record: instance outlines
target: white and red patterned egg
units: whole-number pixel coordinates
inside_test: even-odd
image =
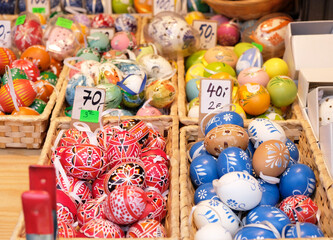
[[[75,238],[77,235],[77,233],[73,226],[67,222],[58,222],[58,237],[63,238]]]
[[[95,219],[86,223],[86,224],[81,227],[80,231],[85,237],[94,238],[124,238],[125,236],[124,232],[122,230],[119,226],[114,223],[104,219]]]
[[[146,144],[145,147],[150,148],[155,148],[153,147],[159,148],[163,150],[165,150],[166,144],[166,139],[157,131],[151,128],[150,127],[149,132],[148,139]]]
[[[69,147],[61,153],[60,157],[60,161],[67,174],[79,179],[88,180],[92,180],[96,178],[101,174],[105,172],[108,164],[108,161],[102,148],[94,145],[84,144],[74,145]]]
[[[146,192],[148,199],[150,199],[145,210],[143,214],[144,217],[141,219],[154,219],[160,222],[165,218],[167,211],[167,205],[166,200],[159,192],[155,191],[150,191]]]
[[[153,219],[146,219],[138,222],[132,225],[128,231],[126,237],[129,238],[162,238],[166,237],[166,231],[162,224],[159,222]]]
[[[161,156],[159,157],[163,158],[164,162],[168,167],[169,165],[169,159],[166,153],[162,149],[154,147],[150,148],[143,148],[142,151],[142,160],[147,157],[154,157]]]
[[[92,193],[94,198],[98,198],[102,196],[105,192],[104,191],[104,178],[106,177],[106,173],[99,176],[99,177],[95,179],[92,185]]]
[[[149,129],[147,125],[142,120],[136,119],[130,119],[122,122],[121,122],[119,126],[123,129],[131,133],[136,138],[139,143],[141,147],[145,144],[148,138],[149,133]]]
[[[96,82],[99,75],[99,66],[101,65],[98,61],[92,60],[84,60],[79,62],[78,62],[74,65],[75,69],[73,68],[70,69],[69,74],[69,78],[71,79],[74,75],[78,73],[82,73],[88,75],[90,75],[94,80]]]
[[[90,200],[80,206],[77,211],[77,217],[79,225],[80,226],[82,226],[88,222],[94,219],[106,219],[106,217],[104,213],[104,208],[101,200],[100,202],[99,199],[93,199],[91,200]]]
[[[120,131],[118,127],[107,124],[105,125],[104,125],[102,130],[100,130],[97,134],[97,140],[100,146],[103,146],[105,149],[108,146],[110,141],[115,134],[115,133]]]
[[[59,222],[66,222],[70,224],[72,224],[76,221],[77,217],[77,209],[73,200],[70,196],[63,191],[59,189],[56,190],[57,211],[57,218]]]
[[[93,19],[91,24],[92,28],[110,28],[114,27],[114,18],[113,20],[112,16],[105,14],[97,14]]]
[[[37,82],[39,75],[40,77],[40,72],[38,68],[35,64],[28,60],[24,59],[17,59],[11,63],[10,68],[18,68],[24,71],[27,75],[29,79],[35,82],[36,80]]]
[[[145,187],[153,189],[161,193],[163,193],[167,190],[168,190],[170,178],[169,171],[167,165],[163,163],[157,162],[145,162],[146,177],[145,180]]]
[[[141,148],[137,140],[132,134],[127,131],[118,131],[112,138],[109,143],[109,146],[107,150],[107,156],[110,161],[111,159],[111,168],[123,161],[126,161],[126,158],[140,158],[142,153]]]
[[[69,129],[64,132],[63,133],[60,140],[59,141],[58,145],[59,147],[62,146],[67,147],[72,146],[78,144],[90,144],[90,142],[87,133],[84,131],[80,131],[75,128],[70,128],[72,129]]]
[[[121,186],[128,185],[132,185],[136,186],[140,188],[143,188],[145,179],[145,170],[144,165],[141,161],[137,161],[135,162],[131,162],[121,163],[112,168],[106,175],[104,179],[104,190],[106,194],[108,194],[115,190],[117,188]]]
[[[27,19],[22,25],[18,25],[14,33],[14,42],[16,46],[19,50],[23,52],[25,50],[29,47],[33,45],[38,45],[42,44],[43,31],[41,25],[37,20],[31,19]]]
[[[117,224],[125,225],[126,224],[132,224],[140,219],[146,207],[147,203],[147,197],[145,192],[140,188],[132,185],[130,186],[122,186],[116,189],[109,194],[107,198],[104,202],[104,208],[106,217],[111,221]]]

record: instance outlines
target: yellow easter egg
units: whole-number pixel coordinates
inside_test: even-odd
[[[205,69],[204,71],[204,67],[205,68],[203,64],[202,63],[198,63],[193,65],[188,69],[188,71],[186,73],[185,79],[186,83],[192,79],[196,78],[203,77]]]

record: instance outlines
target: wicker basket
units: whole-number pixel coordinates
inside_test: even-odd
[[[277,12],[284,10],[292,0],[238,0],[234,1],[224,0],[204,0],[213,10],[230,18],[237,18],[241,20],[247,20],[256,19],[261,17],[270,13]]]
[[[12,116],[10,115],[0,116],[0,148],[21,148],[36,149],[41,148],[43,142],[46,135],[47,129],[49,125],[49,120],[60,90],[64,81],[64,80],[68,73],[69,69],[65,65],[58,79],[56,86],[56,90],[52,94],[42,114],[37,116]]]
[[[285,129],[287,137],[294,141],[298,141],[298,147],[300,154],[300,162],[310,166],[314,172],[316,177],[316,190],[313,196],[313,198],[321,212],[319,222],[319,224],[326,237],[333,237],[333,229],[331,223],[333,219],[333,197],[332,188],[333,181],[329,176],[326,168],[324,164],[321,151],[316,146],[316,142],[313,136],[309,125],[305,122],[294,121],[293,124],[289,124],[288,128],[282,121],[281,126]],[[181,211],[180,216],[181,228],[181,240],[188,240],[193,239],[197,230],[192,220],[189,224],[189,218],[192,206],[194,206],[194,190],[189,175],[189,170],[190,162],[187,156],[187,152],[193,143],[198,140],[198,126],[186,126],[180,129],[180,207]]]
[[[179,175],[179,121],[177,117],[162,116],[159,120],[151,120],[149,121],[167,139],[166,152],[170,158],[170,184],[167,205],[168,212],[164,224],[168,236],[162,239],[166,240],[179,240],[179,181],[178,183]],[[69,128],[70,124],[70,120],[67,118],[56,118],[51,124],[48,133],[38,164],[41,165],[49,165],[52,152],[51,148],[60,130]],[[22,212],[18,223],[14,231],[11,239],[25,239],[25,226]],[[103,124],[118,124],[118,119],[110,118],[103,118]]]

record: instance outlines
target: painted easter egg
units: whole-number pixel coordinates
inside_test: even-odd
[[[146,219],[138,222],[132,225],[129,229],[126,235],[126,237],[131,238],[162,238],[166,237],[166,231],[162,224],[156,220],[152,219]]]
[[[161,56],[156,54],[147,54],[143,56],[142,56],[138,62],[146,69],[149,78],[161,79],[170,78],[170,74],[174,73],[173,72],[173,68],[171,64],[170,64],[168,60]]]
[[[69,80],[66,89],[66,100],[68,104],[72,106],[74,104],[75,92],[76,87],[79,86],[93,87],[95,86],[93,78],[90,76],[85,74],[77,73]]]
[[[38,98],[42,100],[47,103],[49,100],[52,93],[53,93],[54,87],[52,84],[45,80],[39,80],[35,82],[35,85],[37,93],[36,98]]]
[[[108,35],[102,32],[95,32],[93,33],[92,33],[87,37],[88,41],[88,47],[92,48],[96,50],[100,53],[105,52],[110,50],[110,41]]]
[[[109,62],[105,62],[99,66],[99,70],[98,81],[99,84],[104,83],[109,83],[116,84],[123,79],[122,75],[120,71],[113,63]]]
[[[214,179],[218,179],[217,166],[216,160],[210,155],[202,155],[197,157],[191,162],[190,169],[190,175],[192,182],[195,187],[198,187],[206,183],[212,182]]]
[[[132,15],[128,14],[120,14],[115,20],[115,28],[117,32],[121,32],[122,31],[127,32],[131,32],[135,33],[137,30],[137,22],[136,18]]]
[[[151,99],[150,105],[151,105],[157,108],[166,108],[170,106],[174,100],[176,95],[176,89],[174,85],[171,81],[165,80],[156,80],[151,83],[146,87],[145,94],[145,98],[146,100]]]
[[[155,149],[153,148],[158,148],[162,150],[165,150],[166,144],[166,139],[157,131],[152,128],[149,128],[149,132],[147,141],[145,145],[146,148],[150,148]]]
[[[205,54],[203,59],[207,64],[215,62],[223,62],[229,65],[233,68],[235,69],[238,58],[236,54],[233,50],[234,49],[223,46],[217,46],[207,50],[207,51]]]
[[[40,72],[36,65],[30,61],[25,59],[17,59],[11,63],[10,68],[18,68],[22,70],[26,73],[30,80],[35,81],[39,80],[37,79],[40,75]]]
[[[134,6],[137,12],[140,13],[152,13],[153,2],[150,0],[134,0]]]
[[[97,14],[93,19],[91,23],[91,27],[94,28],[110,28],[114,27],[114,20],[111,15],[105,14]]]
[[[69,78],[72,78],[75,74],[80,73],[85,74],[91,76],[94,80],[94,82],[97,82],[98,77],[100,73],[100,72],[99,68],[101,64],[97,61],[93,60],[84,60],[78,62],[73,66],[76,68],[71,68],[69,72]]]
[[[15,116],[28,115],[40,115],[37,111],[29,107],[19,107],[18,112],[15,108],[12,112],[11,115]]]
[[[213,199],[218,200],[220,200],[217,195],[213,186],[211,182],[210,182],[202,185],[197,188],[194,194],[194,203],[197,204],[202,201]]]
[[[324,235],[320,228],[314,224],[310,223],[296,223],[296,225],[288,227],[286,229],[285,237],[288,238],[317,238],[324,237]]]
[[[163,114],[156,108],[151,106],[150,106],[144,106],[142,107],[137,111],[136,116],[159,116]]]
[[[56,190],[57,211],[57,218],[59,222],[65,222],[71,224],[72,224],[76,221],[77,217],[77,210],[73,200],[70,196],[63,191],[59,189]]]
[[[167,190],[168,190],[170,182],[170,174],[167,165],[163,163],[159,162],[144,162],[145,164],[145,169],[146,173],[144,187],[145,185],[145,188],[153,189],[157,191],[162,194],[163,193]]]
[[[113,108],[117,108],[120,104],[122,100],[122,96],[120,88],[116,85],[112,83],[106,83],[102,84],[98,84],[96,87],[98,88],[105,89],[106,94],[105,97],[104,106],[105,104],[105,109]]]
[[[43,31],[40,23],[37,19],[31,18],[30,19],[26,19],[24,23],[20,25],[16,25],[13,32],[13,37],[15,46],[21,51],[23,52],[24,51],[29,47],[33,45],[38,45],[42,44]]]
[[[40,71],[44,71],[48,69],[50,65],[51,61],[51,58],[49,54],[46,50],[46,47],[42,45],[33,45],[26,49],[22,54],[20,58],[22,59],[26,59],[32,62],[37,66]]]
[[[104,212],[104,210],[102,202],[97,199],[94,199],[90,200],[80,206],[77,211],[77,217],[79,226],[83,226],[84,225],[88,222],[94,219],[104,219],[106,218]]]
[[[212,76],[213,74],[215,78],[217,75],[215,74],[223,72],[228,73],[233,77],[236,77],[236,73],[234,69],[228,64],[223,62],[211,62],[213,63],[209,63],[205,68],[204,77],[210,77],[214,78]]]
[[[234,236],[234,239],[237,240],[248,240],[262,238],[273,239],[277,239],[281,237],[277,230],[269,226],[262,224],[253,224],[249,225],[246,225],[239,230]]]
[[[267,205],[274,206],[279,202],[280,196],[279,190],[277,184],[271,184],[261,179],[258,179],[258,181],[261,187],[262,193],[262,198],[259,205]]]
[[[163,163],[169,166],[169,158],[167,154],[160,148],[153,147],[149,148],[148,149],[147,147],[142,149],[142,159],[147,158],[145,157],[153,158],[153,159],[157,157],[159,159],[163,161]]]
[[[205,67],[201,62],[193,64],[189,69],[188,69],[186,73],[185,78],[186,83],[190,81],[192,79],[196,79],[202,77],[203,77],[205,71]]]
[[[41,72],[40,75],[40,80],[45,80],[54,86],[56,86],[57,82],[57,75],[55,73],[47,71],[43,72]]]
[[[98,238],[122,238],[126,237],[122,229],[116,224],[112,222],[105,219],[94,219],[88,222],[80,228],[80,232],[85,236],[83,237]]]
[[[46,106],[46,102],[43,101],[43,100],[36,98],[33,102],[29,107],[30,108],[36,111],[40,114],[42,114]]]
[[[270,95],[271,99],[273,105],[277,107],[282,107],[287,106],[294,102],[297,96],[297,87],[294,81],[290,78],[286,76],[277,76],[272,78],[269,82],[267,86],[267,89]]]
[[[236,71],[239,76],[240,72],[248,68],[256,67],[257,68],[261,68],[263,64],[263,58],[258,48],[254,47],[252,47],[244,52],[239,58],[236,65]]]
[[[78,57],[82,58],[86,60],[89,60],[100,61],[101,58],[99,53],[96,49],[89,47],[85,48],[81,48],[76,54],[76,57]]]
[[[72,225],[66,222],[58,222],[58,227],[57,234],[58,232],[58,237],[65,238],[75,238],[77,236],[77,232],[76,231]]]
[[[0,47],[0,75],[3,75],[5,72],[5,66],[7,65],[11,65],[11,64],[15,59],[16,61],[16,56],[13,52],[13,51],[7,48]]]
[[[55,59],[51,57],[50,68],[49,66],[50,71],[56,75],[58,77],[59,77],[62,69],[62,62]]]
[[[288,167],[289,167],[294,164],[298,163],[299,159],[299,151],[295,143],[291,141],[291,140],[287,138],[287,141],[285,143],[289,151],[290,156],[289,161]]]
[[[110,124],[105,124],[102,129],[100,129],[97,133],[97,140],[99,144],[101,147],[106,149],[109,144],[109,142],[115,134],[115,133],[120,131],[121,130],[118,126],[114,126]]]
[[[167,205],[166,198],[162,196],[159,192],[151,190],[150,190],[146,192],[148,200],[149,198],[150,200],[147,204],[146,208],[143,214],[144,217],[145,215],[144,219],[154,219],[160,222],[165,218],[167,211]]]
[[[11,68],[10,71],[13,82],[14,81],[18,79],[29,79],[26,73],[22,70],[18,68]],[[7,84],[9,80],[9,74],[7,73],[8,74],[4,74],[1,80],[2,84],[3,85]]]
[[[229,22],[223,23],[218,26],[217,33],[218,44],[222,46],[233,46],[239,41],[240,37],[240,30],[237,24],[231,21]]]
[[[104,179],[106,175],[106,173],[104,174],[102,174],[93,181],[92,186],[92,190],[93,198],[98,198],[102,197],[105,192],[104,191]]]
[[[254,67],[248,67],[250,68],[246,68],[240,72],[237,79],[239,84],[239,85],[243,85],[247,83],[257,83],[265,87],[266,87],[270,79],[268,75],[262,68]]]
[[[148,142],[149,129],[146,123],[141,120],[137,119],[130,119],[128,120],[122,121],[119,125],[120,128],[127,131],[134,136],[137,140],[141,147],[146,144],[147,140]]]
[[[116,50],[123,51],[127,49],[132,50],[137,46],[137,41],[135,36],[133,32],[127,32],[123,31],[121,32],[117,32],[114,36],[111,41],[111,45],[112,49]]]
[[[213,129],[218,126],[225,124],[232,124],[237,125],[241,127],[244,127],[244,121],[242,117],[237,113],[233,111],[225,111],[220,113],[219,113],[211,118],[206,125],[205,130],[205,135],[209,133],[209,131]]]

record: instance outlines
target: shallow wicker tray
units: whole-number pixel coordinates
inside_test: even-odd
[[[316,190],[312,197],[318,206],[321,212],[319,222],[319,224],[326,237],[333,237],[333,230],[332,226],[333,214],[333,196],[332,187],[333,181],[329,176],[325,165],[323,161],[322,154],[316,145],[316,141],[312,134],[310,127],[307,122],[294,120],[290,120],[288,126],[283,122],[279,123],[284,129],[288,138],[289,138],[293,141],[298,141],[298,147],[300,154],[300,162],[311,167],[315,174],[316,178]],[[193,221],[189,222],[189,218],[192,206],[194,206],[194,194],[195,190],[190,180],[189,173],[190,161],[187,156],[187,152],[194,142],[198,141],[198,126],[186,126],[180,129],[180,210],[181,208],[180,218],[181,240],[192,240],[197,230]],[[304,240],[306,238],[300,238]]]
[[[164,224],[168,236],[160,239],[167,240],[179,240],[179,181],[178,183],[179,176],[179,122],[177,117],[160,116],[160,119],[145,121],[152,124],[167,139],[166,152],[170,159],[170,166],[169,170],[170,174],[170,184],[167,205],[168,212]],[[59,131],[63,129],[68,129],[70,126],[70,120],[67,118],[57,118],[51,123],[47,137],[38,162],[39,165],[49,165],[52,153],[51,147],[52,147]],[[21,213],[20,217],[11,239],[25,239],[25,227],[23,213]],[[118,124],[118,120],[110,117],[103,118],[103,124]]]

